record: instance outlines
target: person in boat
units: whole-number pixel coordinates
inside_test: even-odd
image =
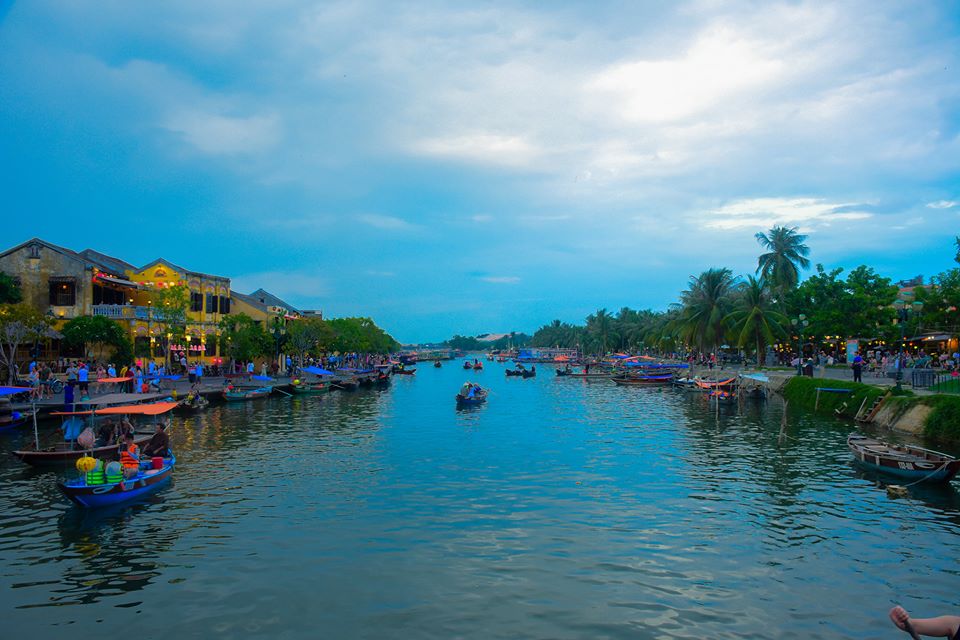
[[[162,422],[157,422],[155,432],[143,449],[143,457],[156,457],[154,456],[166,457],[169,449],[169,437],[166,431],[166,425]]]
[[[120,438],[125,439],[128,435],[132,437],[134,436],[135,430],[132,424],[128,418],[124,417],[121,421],[118,429]]]
[[[909,614],[903,607],[898,605],[892,608],[888,614],[895,627],[908,632],[907,623],[917,634],[935,637],[945,637],[954,640],[960,640],[960,616],[947,615],[934,618],[910,618]]]
[[[97,447],[107,446],[116,443],[119,437],[118,425],[111,420],[104,420],[99,427],[97,433],[97,439],[95,445]]]
[[[460,396],[465,398],[470,397],[469,395],[472,389],[472,383],[468,381],[462,387],[460,392]]]
[[[124,477],[128,479],[134,477],[139,474],[141,456],[139,448],[134,442],[134,437],[132,433],[124,435],[124,443],[121,449],[120,461],[123,468]]]

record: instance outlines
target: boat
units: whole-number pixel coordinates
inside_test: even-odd
[[[121,445],[115,444],[85,449],[72,442],[60,442],[50,447],[13,451],[13,455],[25,463],[34,466],[53,466],[62,465],[78,459],[86,455],[99,456],[115,456]],[[76,412],[56,412],[50,415],[84,416],[124,415],[157,416],[169,412],[177,407],[177,402],[160,402],[158,403],[115,406]],[[138,431],[134,435],[134,443],[141,447],[147,443],[153,435],[152,431],[148,433]]]
[[[484,368],[483,363],[479,361],[478,361],[471,367],[475,370],[480,370]]]
[[[475,392],[473,396],[463,395],[462,392],[456,395],[456,402],[457,406],[473,406],[485,403],[487,399],[488,393],[485,389],[481,389]]]
[[[536,368],[528,370],[524,369],[519,369],[515,370],[507,369],[505,371],[505,375],[509,377],[510,376],[520,377],[527,378],[531,378],[536,376]]]
[[[436,360],[433,365],[436,368],[441,368],[442,366],[442,364],[440,360]]]
[[[18,411],[13,411],[11,414],[11,420],[0,424],[0,433],[11,431],[30,422],[34,415],[34,411],[28,411],[24,412]]]
[[[415,375],[416,371],[416,369],[397,369],[393,371],[393,373],[399,375]]]
[[[611,377],[611,380],[618,385],[625,386],[653,386],[658,385],[671,384],[674,377],[672,373],[670,374],[648,375],[624,375]]]
[[[198,413],[206,409],[211,403],[199,393],[192,392],[185,398],[179,402],[176,410],[179,413],[185,413],[189,414]]]
[[[847,444],[857,461],[868,468],[917,482],[946,483],[953,479],[960,469],[960,460],[947,454],[911,445],[897,445],[854,433],[848,436]]]
[[[323,381],[310,381],[294,380],[291,384],[291,391],[295,394],[314,394],[327,393],[330,389],[330,384]]]
[[[571,372],[565,375],[570,378],[589,379],[608,379],[612,376],[610,371],[595,371],[590,373],[582,372]]]
[[[708,394],[711,400],[715,401],[719,404],[735,404],[738,400],[738,395],[736,391],[726,390],[722,388],[711,390]]]
[[[65,496],[77,505],[87,508],[107,507],[131,501],[153,493],[163,487],[171,478],[177,460],[172,454],[167,458],[163,458],[160,468],[141,469],[137,476],[112,483],[88,484],[86,473],[79,478],[58,483],[58,487]]]
[[[473,368],[473,364],[468,361],[465,361],[463,364],[463,369],[471,369]]]
[[[557,376],[569,376],[572,374],[572,370],[568,368],[561,369],[559,368],[555,370],[555,372]]]
[[[246,401],[268,397],[273,390],[272,386],[264,386],[256,388],[239,388],[232,385],[227,387],[223,391],[223,398],[229,402]]]
[[[709,391],[721,388],[734,386],[736,382],[736,377],[723,380],[713,380],[695,379],[695,384],[700,390]]]

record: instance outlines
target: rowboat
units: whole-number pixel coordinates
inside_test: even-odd
[[[611,377],[611,371],[595,371],[590,373],[580,372],[571,372],[565,375],[571,378],[586,379],[607,379]]]
[[[463,369],[471,369],[473,368],[473,364],[471,362],[467,361],[463,363]]]
[[[474,362],[473,369],[475,370],[479,370],[484,368],[483,363],[479,361],[475,363]]]
[[[34,412],[32,411],[20,412],[16,411],[12,413],[12,418],[9,422],[0,423],[0,433],[10,431],[26,424],[32,419]]]
[[[669,384],[673,381],[673,374],[662,374],[658,375],[638,375],[615,376],[610,379],[620,386],[647,386]]]
[[[435,361],[433,366],[436,368],[441,368],[442,366],[442,365],[441,361],[437,360],[438,361]]]
[[[86,455],[97,457],[115,457],[120,445],[116,444],[84,449],[74,442],[60,442],[50,447],[16,451],[12,452],[15,457],[32,466],[57,466],[72,462]],[[76,412],[56,412],[50,415],[89,416],[125,415],[130,416],[158,416],[166,413],[177,407],[177,402],[162,402],[158,403],[115,406]],[[140,446],[146,445],[154,433],[136,432],[134,436],[134,443]]]
[[[296,394],[315,394],[326,393],[330,390],[330,386],[328,383],[321,381],[316,382],[302,381],[295,380],[291,385],[292,392]]]
[[[695,384],[699,389],[707,391],[725,387],[732,387],[736,382],[736,377],[723,380],[711,380],[695,379]]]
[[[536,376],[536,369],[526,370],[514,370],[506,369],[505,372],[505,376],[510,376],[526,378],[531,378]]]
[[[246,401],[262,398],[269,396],[273,389],[272,386],[264,386],[252,389],[244,389],[233,387],[228,387],[223,390],[223,398],[229,402]]]
[[[415,375],[417,369],[396,369],[392,372],[397,375]]]
[[[456,401],[457,406],[472,406],[481,404],[486,402],[488,394],[486,390],[482,390],[471,397],[457,394]]]
[[[131,501],[153,493],[161,488],[171,479],[176,460],[172,453],[169,458],[164,458],[160,469],[141,469],[136,476],[115,483],[87,484],[86,476],[58,483],[58,487],[64,495],[77,505],[87,508],[107,507]]]
[[[911,480],[935,483],[947,483],[960,471],[960,460],[950,455],[911,445],[898,445],[885,442],[854,433],[848,436],[847,443],[857,461],[868,468]]]

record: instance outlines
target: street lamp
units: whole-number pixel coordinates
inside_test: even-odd
[[[802,355],[803,334],[804,330],[809,324],[809,322],[804,314],[798,314],[800,315],[796,318],[791,319],[791,323],[798,331],[798,368],[797,375],[802,375],[802,367],[803,359]]]
[[[282,337],[285,333],[285,328],[284,313],[278,313],[274,320],[273,331],[276,343],[276,353],[277,371],[282,372],[283,368],[280,358],[280,344]]]
[[[904,345],[905,339],[905,324],[912,314],[919,314],[924,304],[920,301],[916,301],[909,305],[903,300],[898,298],[893,304],[895,308],[901,335],[899,352],[897,360],[896,389],[899,392],[902,388],[901,386],[903,374]]]

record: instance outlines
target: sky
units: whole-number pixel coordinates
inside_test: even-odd
[[[544,2],[382,2],[61,0],[0,3],[0,216],[4,248],[37,237],[78,250],[91,247],[139,265],[160,256],[193,270],[231,277],[233,289],[245,293],[262,287],[303,309],[320,309],[328,316],[368,315],[404,343],[491,332],[532,331],[555,318],[574,323],[600,308],[668,308],[693,275],[716,265],[751,275],[761,250],[753,235],[774,225],[796,226],[807,235],[813,263],[849,269],[865,263],[894,280],[951,269],[960,218],[960,5],[954,2]]]

